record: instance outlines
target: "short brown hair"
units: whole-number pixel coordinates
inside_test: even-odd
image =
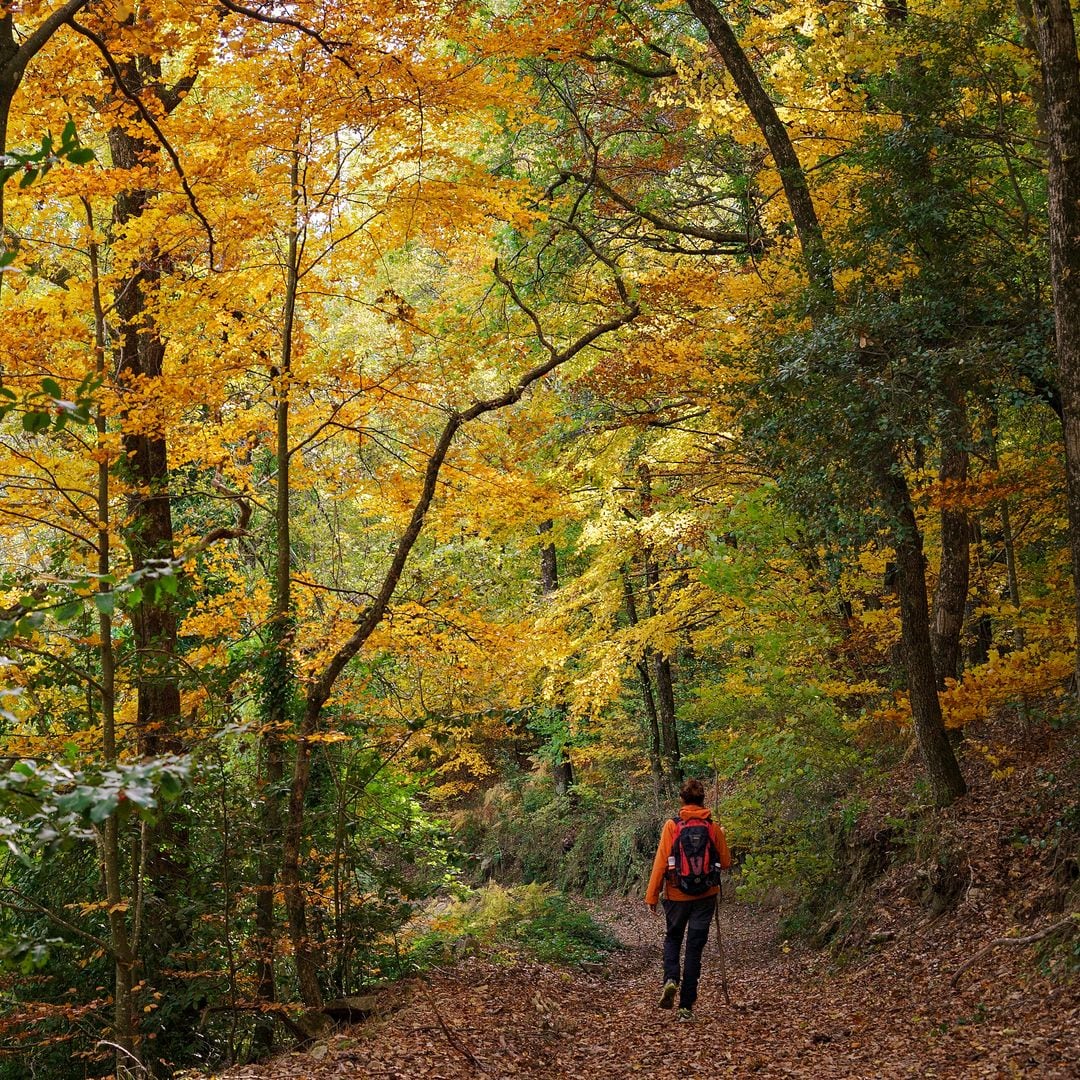
[[[692,778],[686,780],[682,785],[680,791],[680,796],[683,804],[704,805],[704,800],[705,796],[704,787],[700,780]]]

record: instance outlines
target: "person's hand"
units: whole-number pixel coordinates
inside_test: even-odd
[[[649,903],[648,906],[650,910],[653,914],[656,914],[658,909],[658,903]]]

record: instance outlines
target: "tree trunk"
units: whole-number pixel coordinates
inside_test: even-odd
[[[651,649],[646,648],[641,658],[636,661],[635,665],[639,678],[648,731],[648,738],[650,769],[652,775],[655,795],[658,801],[664,796],[664,775],[662,766],[661,743],[658,713],[649,669],[652,657]],[[630,626],[636,626],[639,621],[631,576],[628,568],[623,566],[620,571],[622,579],[627,616]]]
[[[665,766],[673,789],[678,790],[683,780],[671,667],[668,657],[654,654],[654,671],[656,684]]]
[[[267,1005],[276,1002],[275,962],[275,887],[280,859],[283,820],[282,807],[282,787],[285,765],[282,737],[287,711],[287,702],[292,690],[291,672],[287,666],[283,670],[280,661],[289,648],[286,638],[291,638],[292,626],[287,620],[272,622],[269,628],[270,639],[263,682],[265,731],[262,737],[263,761],[261,796],[260,831],[255,908],[254,954],[255,958],[255,1001]],[[274,1021],[269,1018],[257,1023],[254,1039],[257,1051],[261,1054],[269,1051],[273,1045]]]
[[[1051,273],[1063,421],[1077,642],[1080,643],[1080,72],[1073,16],[1069,0],[1032,0],[1041,65],[1049,152],[1048,205]],[[1076,672],[1077,688],[1080,692],[1080,653],[1077,649]]]
[[[300,859],[306,819],[306,798],[310,783],[311,761],[311,746],[306,735],[316,731],[325,699],[308,697],[298,741],[283,841],[281,879],[298,984],[302,1002],[310,1008],[321,1008],[322,993],[318,975],[318,951],[311,937],[300,869]]]
[[[656,685],[662,759],[665,770],[674,789],[678,791],[683,779],[680,754],[672,673],[669,656],[654,649],[652,653],[652,675]],[[651,618],[658,613],[660,605],[660,578],[659,567],[650,545],[645,543],[642,555],[647,615]],[[643,517],[652,512],[651,472],[647,463],[642,462],[639,467],[641,513]]]
[[[117,1048],[115,1073],[120,1078],[133,1077],[141,1071],[141,1057],[138,1044],[133,991],[138,942],[128,929],[129,907],[124,901],[121,877],[121,836],[118,816],[114,814],[107,819],[101,832],[101,861],[109,912],[109,940],[114,960],[114,1036]],[[100,609],[98,615],[99,656],[101,669],[99,689],[103,757],[106,767],[115,764],[119,755],[116,734],[116,662],[111,615]],[[110,463],[104,451],[107,433],[107,418],[99,407],[95,414],[95,429],[100,456],[97,467],[96,511],[98,522],[97,541],[99,592],[108,592],[111,588],[104,579],[112,572],[111,549]],[[101,289],[99,251],[94,235],[94,220],[89,202],[84,201],[90,239],[88,244],[94,321],[95,366],[98,377],[104,379],[106,339],[105,318]],[[137,927],[140,921],[138,912],[141,905],[140,884],[138,878],[132,883],[137,896],[134,906]],[[141,858],[135,861],[135,874],[140,874]]]
[[[1016,545],[1008,499],[1006,495],[997,503],[1006,571],[1006,578],[1010,601],[1014,606],[1017,618],[1022,614],[1022,602],[1016,553]],[[995,473],[999,473],[1000,463],[997,448],[997,427],[998,419],[996,411],[992,409],[986,431],[985,440],[989,465]],[[1020,650],[1025,644],[1025,632],[1022,625],[1017,625],[1012,632],[1012,646]],[[973,526],[974,539],[978,542],[979,536],[977,521]]]
[[[541,590],[545,599],[551,599],[558,590],[558,573],[557,552],[553,542],[541,546]],[[573,766],[566,746],[560,746],[558,755],[552,766],[554,787],[557,795],[566,796],[571,793],[574,782]],[[542,534],[550,532],[554,525],[550,519],[540,524],[538,531]],[[558,707],[564,724],[567,723],[567,710],[563,704]]]
[[[915,516],[907,483],[895,454],[882,453],[878,465],[878,480],[892,519],[893,541],[896,553],[897,585],[900,604],[903,652],[914,724],[920,752],[928,774],[935,803],[944,807],[966,793],[967,789],[945,728],[941,711],[931,645],[929,611],[922,539]]]
[[[145,882],[140,873],[141,901],[153,926],[151,934],[133,935],[128,949],[142,958],[142,976],[160,989],[176,978],[168,969],[183,967],[191,932],[191,905],[184,903],[192,884],[187,830],[178,824],[176,810],[162,812],[141,841],[144,847]],[[136,752],[145,757],[184,753],[188,746],[181,732],[181,702],[177,666],[177,617],[171,598],[162,592],[147,593],[131,613],[133,640],[133,678],[136,694]],[[128,487],[126,515],[122,533],[135,571],[175,558],[167,441],[156,421],[149,424],[136,410],[120,407],[121,456],[116,470]],[[120,397],[132,386],[148,399],[163,392],[152,388],[163,372],[166,347],[151,314],[170,260],[152,244],[132,257],[130,266],[119,266],[112,296],[118,335],[115,362]],[[114,169],[133,170],[161,151],[157,144],[134,133],[133,125],[116,125],[107,134]],[[127,89],[138,94],[152,93],[167,112],[178,103],[160,82],[160,65],[144,57],[122,61],[120,67]],[[152,193],[135,187],[120,192],[114,200],[112,226],[114,233],[145,212]],[[118,980],[130,978],[122,951],[117,953]],[[195,1023],[197,1010],[191,1003],[186,1019],[177,1021]],[[152,941],[152,949],[141,949],[144,941]]]
[[[293,150],[290,171],[290,210],[280,364],[277,374],[276,439],[275,578],[273,624],[268,662],[267,731],[267,783],[278,789],[283,771],[282,735],[291,725],[291,697],[296,684],[291,657],[293,633],[291,603],[290,463],[290,406],[292,359],[300,268],[301,227],[297,216],[300,199],[300,151]],[[310,747],[305,743],[297,752],[282,858],[282,883],[298,982],[304,1004],[317,1009],[323,1001],[318,975],[318,951],[311,940],[300,872],[300,850],[306,821],[306,797],[310,772]],[[260,937],[267,936],[270,947],[261,962],[264,991],[273,992],[273,882],[275,869],[269,855],[259,870],[268,888],[262,898],[264,908],[260,913]],[[263,823],[265,841],[270,851],[281,830],[280,797],[275,789],[268,800]]]
[[[936,801],[944,806],[967,790],[942,722],[930,641],[930,623],[922,545],[907,486],[894,451],[889,450],[876,470],[880,489],[893,516],[905,660],[917,736]],[[733,78],[770,149],[781,176],[785,194],[802,247],[807,273],[825,307],[834,303],[831,267],[819,222],[800,161],[786,129],[727,21],[711,0],[688,0],[688,6],[703,26]],[[1080,363],[1076,364],[1080,392]]]
[[[822,232],[803,169],[785,126],[729,23],[712,0],[688,0],[688,7],[704,28],[736,85],[768,146],[780,175],[786,198],[803,250],[803,258],[812,284],[822,293],[831,294],[833,290],[831,267]]]
[[[184,746],[177,730],[180,713],[180,690],[176,676],[177,618],[168,597],[146,597],[132,613],[134,637],[138,751],[144,756],[183,752]],[[134,570],[142,569],[155,561],[175,558],[167,445],[163,433],[140,431],[141,419],[125,411],[122,438],[125,477],[130,487],[125,537]],[[166,347],[147,311],[147,302],[157,291],[167,259],[152,246],[131,268],[114,290],[114,307],[121,327],[117,367],[121,387],[161,378]],[[115,127],[107,134],[114,168],[133,169],[160,149],[125,128]],[[145,190],[131,189],[116,196],[113,220],[116,229],[143,214],[150,196]],[[122,66],[126,84],[136,93],[144,89],[138,65],[133,61]]]
[[[945,487],[945,505],[941,512],[941,561],[931,623],[931,640],[938,690],[944,690],[947,678],[959,678],[962,632],[969,584],[971,528],[966,511],[950,505],[958,496],[962,498],[968,475],[968,449],[969,433],[963,393],[958,391],[952,394],[953,409],[944,435],[939,477]]]

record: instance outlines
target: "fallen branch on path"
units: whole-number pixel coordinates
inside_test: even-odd
[[[451,1046],[464,1056],[469,1062],[475,1071],[483,1075],[488,1075],[475,1055],[462,1041],[448,1025],[439,1010],[433,998],[427,985],[423,980],[419,980],[419,984],[429,1005],[437,1020],[444,1035]]]
[[[1080,921],[1080,913],[1072,913],[1064,919],[1044,928],[1036,933],[1021,937],[1003,937],[992,940],[977,953],[966,961],[953,975],[950,985],[955,988],[961,976],[968,970],[997,947],[1004,945],[1025,945],[1037,942],[1068,928],[1075,929]]]

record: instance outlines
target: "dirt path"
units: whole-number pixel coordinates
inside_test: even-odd
[[[714,941],[709,942],[695,1022],[681,1025],[657,1006],[662,921],[634,900],[603,912],[625,946],[601,971],[583,973],[536,964],[498,965],[475,958],[387,992],[387,1015],[316,1048],[316,1056],[290,1053],[267,1065],[231,1070],[228,1078],[369,1078],[447,1080],[488,1076],[588,1080],[644,1075],[682,1080],[730,1077],[898,1078],[1031,1076],[1044,1080],[1076,1076],[1080,1026],[1077,992],[1035,978],[1035,986],[1004,980],[991,968],[958,992],[947,988],[956,961],[930,935],[889,946],[855,968],[830,972],[826,956],[777,945],[771,913],[742,905],[724,906],[721,916],[733,1006],[724,1006]]]

